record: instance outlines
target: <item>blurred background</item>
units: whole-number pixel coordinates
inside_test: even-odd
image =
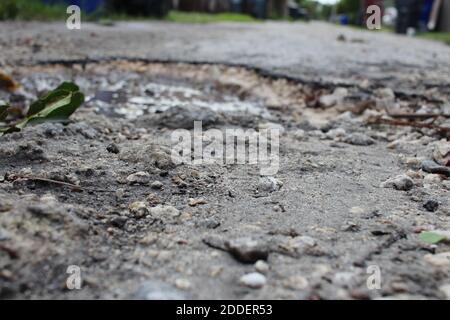
[[[84,19],[95,20],[159,19],[176,22],[197,23],[219,22],[223,21],[254,22],[267,19],[297,21],[323,20],[342,25],[357,27],[364,27],[366,18],[366,8],[371,5],[377,4],[382,8],[383,20],[383,31],[420,36],[444,41],[450,44],[450,0],[295,0],[141,0],[131,0],[127,1],[117,0],[0,0],[0,20],[47,20],[58,19],[66,17],[65,9],[70,3],[80,6],[84,12]]]

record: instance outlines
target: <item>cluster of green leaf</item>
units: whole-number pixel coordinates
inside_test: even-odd
[[[5,20],[14,19],[17,17],[19,9],[16,3],[16,0],[3,0],[1,1],[0,2],[0,20]]]
[[[16,19],[28,21],[29,20],[50,20],[63,19],[67,16],[66,11],[66,7],[62,5],[55,4],[53,5],[45,4],[40,0],[0,0],[0,20],[11,20]]]
[[[58,87],[32,104],[29,109],[25,118],[16,123],[0,127],[0,136],[9,133],[20,131],[28,125],[38,124],[49,121],[66,121],[84,101],[84,95],[79,91],[79,87],[73,83],[65,82]],[[7,105],[0,105],[0,122],[3,122],[7,118],[9,106]]]

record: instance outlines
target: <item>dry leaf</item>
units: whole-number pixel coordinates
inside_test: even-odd
[[[9,92],[13,92],[17,90],[19,86],[12,78],[12,77],[0,71],[0,88]]]

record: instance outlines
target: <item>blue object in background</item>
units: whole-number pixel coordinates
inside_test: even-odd
[[[420,16],[421,21],[425,22],[426,23],[428,22],[432,9],[434,0],[423,0],[422,8],[421,13],[421,18]]]
[[[84,12],[88,13],[92,13],[100,9],[104,3],[104,0],[44,0],[42,1],[46,4],[59,4],[72,5],[76,5],[80,7]]]
[[[347,15],[343,14],[339,16],[339,22],[340,24],[345,26],[348,25],[349,25],[349,17]]]
[[[420,31],[426,31],[427,27],[426,27],[429,21],[429,19],[432,9],[434,0],[423,0],[421,13],[420,17],[420,21],[419,23],[422,30]]]

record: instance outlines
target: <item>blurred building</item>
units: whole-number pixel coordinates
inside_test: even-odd
[[[263,19],[271,17],[286,17],[288,13],[288,0],[172,0],[172,8],[176,10],[185,11],[214,13],[227,12],[233,12],[246,14],[254,16],[254,17]]]
[[[170,8],[181,11],[214,13],[227,12],[233,12],[247,14],[261,19],[270,18],[283,18],[288,16],[288,0],[126,0],[128,1],[120,0],[41,0],[47,4],[59,4],[61,3],[79,5],[83,11],[89,13],[94,12],[103,6],[131,14],[155,14],[159,16],[163,15]]]

